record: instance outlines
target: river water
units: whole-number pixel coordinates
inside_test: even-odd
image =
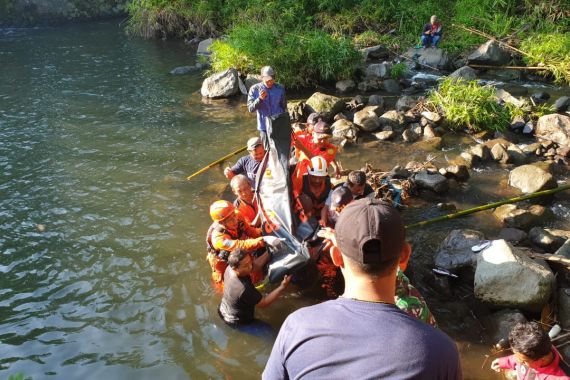
[[[0,196],[0,378],[21,372],[36,379],[99,379],[103,378],[144,379],[258,378],[270,353],[272,339],[241,334],[223,325],[215,311],[220,297],[210,286],[204,239],[209,224],[208,205],[224,191],[225,183],[220,166],[189,182],[184,177],[244,144],[246,138],[255,134],[255,118],[246,111],[243,100],[203,103],[199,94],[202,75],[169,76],[171,68],[195,63],[193,51],[180,42],[130,40],[116,22],[101,22],[55,28],[0,30]],[[482,366],[490,344],[467,299],[463,304],[454,296],[441,296],[427,263],[440,242],[452,228],[474,226],[492,235],[498,227],[488,212],[409,233],[415,251],[411,270],[443,328],[459,343],[467,379],[492,378],[491,372]],[[516,194],[503,186],[509,172],[496,166],[479,172],[468,184],[454,191],[452,199],[459,208],[484,203]],[[395,143],[373,144],[367,149],[348,146],[339,158],[345,167],[359,167],[366,161],[384,170],[412,159],[425,160],[426,152],[411,151]],[[288,312],[319,301],[319,293],[292,288],[278,303],[256,313],[277,331]],[[403,216],[410,222],[442,214],[427,203],[416,202]],[[570,208],[566,199],[552,205],[560,217],[555,226],[569,228],[566,221]],[[473,142],[458,136],[451,145],[456,147]],[[437,152],[440,161],[453,152]]]

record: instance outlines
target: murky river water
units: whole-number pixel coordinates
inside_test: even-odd
[[[127,38],[115,21],[57,28],[0,30],[0,264],[0,378],[20,372],[37,379],[116,379],[259,378],[273,341],[241,334],[223,325],[215,311],[220,298],[211,288],[203,238],[210,223],[207,208],[223,189],[225,182],[219,167],[187,183],[185,177],[215,159],[243,145],[247,137],[255,134],[255,119],[246,112],[243,101],[203,104],[198,93],[202,79],[199,73],[178,77],[167,74],[173,67],[194,64],[193,50],[178,42],[148,41]],[[458,299],[439,295],[429,268],[423,265],[450,229],[475,225],[492,235],[498,229],[487,212],[463,220],[445,223],[409,233],[416,255],[411,268],[442,326],[460,344],[467,378],[480,379],[493,376],[487,369],[481,369],[489,343],[467,306],[458,305]],[[413,152],[388,142],[369,149],[349,147],[339,156],[345,167],[360,167],[366,160],[385,170],[414,158],[424,161],[426,152]],[[452,200],[462,208],[515,194],[496,186],[506,179],[508,171],[495,167],[477,174],[464,188],[455,190]],[[287,314],[299,307],[317,302],[318,295],[292,288],[281,301],[256,313],[277,330]],[[420,205],[404,214],[409,222],[440,214],[434,208]],[[565,200],[554,204],[561,218],[567,216],[570,208]]]

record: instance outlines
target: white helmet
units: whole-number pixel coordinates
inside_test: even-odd
[[[311,164],[308,170],[308,174],[312,175],[313,176],[324,177],[328,175],[327,171],[327,167],[328,165],[326,161],[323,157],[319,156],[314,156],[311,160]]]

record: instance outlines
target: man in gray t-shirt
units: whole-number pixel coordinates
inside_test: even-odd
[[[386,204],[373,199],[362,199],[350,203],[339,216],[334,235],[329,235],[332,244],[331,255],[334,263],[341,268],[346,283],[345,292],[340,298],[297,310],[286,319],[280,331],[263,374],[263,379],[300,379],[304,378],[335,379],[462,379],[459,357],[455,344],[447,335],[398,309],[394,304],[396,276],[398,266],[407,262],[412,249],[405,241],[404,225],[398,211]]]

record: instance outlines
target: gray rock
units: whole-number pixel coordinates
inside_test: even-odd
[[[214,74],[203,81],[201,89],[201,93],[203,97],[212,98],[221,98],[233,96],[239,92],[239,88],[238,79],[239,79],[237,70],[233,68]]]
[[[339,119],[333,123],[331,127],[333,136],[333,138],[341,139],[345,139],[354,142],[357,140],[359,130],[357,126],[353,123],[347,120],[343,119]]]
[[[374,134],[377,139],[383,141],[390,140],[394,138],[395,134],[395,132],[391,131],[382,131]]]
[[[365,78],[363,81],[359,82],[357,86],[358,88],[361,92],[365,92],[374,91],[382,89],[382,80],[378,78]]]
[[[244,83],[248,91],[254,85],[261,82],[261,77],[258,75],[252,74],[248,74],[245,79]]]
[[[436,124],[440,122],[442,118],[440,114],[436,112],[424,111],[420,113],[423,119],[424,117],[428,122],[432,124]]]
[[[540,117],[538,120],[535,133],[536,138],[555,142],[562,146],[566,146],[570,145],[570,116],[558,114],[551,114]]]
[[[287,105],[287,109],[290,117],[292,121],[300,121],[302,120],[304,116],[305,104],[303,101],[298,101],[296,102],[288,102]]]
[[[368,106],[359,111],[355,113],[353,121],[357,125],[363,130],[367,132],[373,132],[380,128],[381,124],[379,117],[377,115],[376,110],[380,107],[376,106]]]
[[[414,132],[414,133],[420,137],[422,136],[423,132],[423,130],[421,125],[417,123],[413,123],[409,125],[409,129]]]
[[[495,144],[491,150],[491,157],[496,161],[498,161],[502,163],[506,163],[509,159],[509,157],[507,151],[502,144],[498,143],[496,144]]]
[[[437,193],[445,193],[449,188],[448,180],[445,177],[438,173],[431,174],[424,170],[415,174],[414,179],[415,183],[419,188],[433,191]]]
[[[550,94],[547,94],[549,93],[542,91],[532,93],[530,97],[533,103],[537,105],[543,104],[547,102],[550,98]]]
[[[316,92],[306,101],[306,105],[308,106],[310,113],[315,112],[321,113],[324,119],[331,119],[338,113],[342,111],[345,105],[343,99],[330,95],[318,92]]]
[[[526,163],[527,161],[527,157],[525,153],[516,145],[512,144],[507,149],[507,151],[509,158],[506,163],[512,163],[516,165],[522,165]]]
[[[177,67],[170,71],[170,74],[173,75],[183,75],[200,70],[195,66],[180,66],[182,67]]]
[[[529,120],[524,126],[522,130],[522,133],[528,135],[532,134],[535,128],[534,123],[532,120]]]
[[[468,152],[462,152],[460,155],[460,157],[463,161],[465,165],[469,168],[471,168],[475,165],[480,161],[478,157]]]
[[[383,59],[388,57],[389,56],[389,52],[387,48],[385,46],[381,45],[375,45],[377,46],[368,47],[360,49],[360,50],[363,54],[365,60],[370,59]]]
[[[476,79],[477,77],[476,71],[472,68],[468,66],[464,66],[456,70],[448,76],[449,78],[460,79],[467,81],[471,81]]]
[[[391,110],[384,113],[380,116],[380,123],[383,127],[384,126],[388,125],[393,127],[397,127],[401,126],[405,124],[405,119],[403,113],[393,110]]]
[[[400,111],[405,112],[413,108],[417,105],[418,101],[416,98],[409,96],[401,96],[396,103],[395,107],[397,111]]]
[[[558,315],[561,327],[564,329],[570,328],[570,288],[562,288],[558,290]]]
[[[352,79],[348,79],[346,80],[342,80],[337,82],[336,85],[337,92],[342,93],[346,93],[352,91],[356,88],[356,84]]]
[[[477,144],[469,150],[469,154],[470,153],[474,156],[478,157],[480,161],[484,162],[488,161],[491,157],[491,153],[489,148],[486,145],[482,144]]]
[[[526,110],[530,107],[528,102],[526,100],[517,98],[513,96],[508,92],[505,90],[500,88],[496,90],[496,95],[500,102],[507,103],[512,105],[520,109]]]
[[[202,40],[198,45],[196,54],[200,56],[208,56],[208,58],[211,54],[210,50],[209,52],[209,47],[210,47],[214,40],[211,38],[207,38],[209,39]]]
[[[468,56],[468,62],[474,64],[490,65],[499,66],[506,65],[511,59],[511,55],[509,51],[501,46],[496,40],[489,40]]]
[[[394,79],[385,79],[383,82],[383,86],[384,90],[392,94],[400,94],[401,92],[401,87],[398,81]]]
[[[538,227],[533,227],[529,232],[529,237],[532,244],[536,247],[540,248],[546,252],[553,253],[557,251],[565,242],[568,238],[568,237],[555,234],[551,233],[551,230]]]
[[[477,267],[475,271],[474,290],[475,295],[479,300],[501,307],[513,307],[532,312],[539,312],[548,301],[550,296],[554,289],[555,278],[551,270],[547,267],[531,259],[524,253],[503,240],[494,240],[489,247],[482,251],[477,260]]]
[[[565,258],[570,259],[570,239],[569,239],[554,253],[557,255],[559,255]]]
[[[556,181],[552,175],[546,171],[534,165],[523,165],[512,170],[509,175],[509,185],[517,188],[522,192],[527,194],[542,190],[551,189],[558,187]]]
[[[562,113],[567,111],[570,110],[570,97],[566,96],[561,96],[563,97],[558,98],[554,104],[554,108],[557,113]]]
[[[511,204],[508,204],[497,207],[492,214],[496,218],[506,227],[518,228],[525,230],[537,224],[541,224],[548,215],[545,212],[544,207],[536,205],[531,206],[528,210],[520,209],[515,205]]]
[[[378,106],[380,110],[383,110],[384,108],[385,102],[383,97],[379,95],[373,94],[368,98],[368,105],[371,106]],[[377,113],[379,112],[378,110]]]
[[[414,142],[418,140],[420,136],[417,134],[411,129],[407,129],[402,133],[402,137],[405,142],[409,142],[410,143]]]
[[[405,57],[415,61],[419,64],[428,68],[435,68],[439,70],[448,70],[451,66],[451,61],[446,51],[442,49],[436,48],[419,49],[411,48],[404,55]]]
[[[466,165],[451,165],[447,167],[438,169],[440,173],[447,178],[451,178],[461,182],[467,181],[470,177],[468,169]]]
[[[500,232],[498,238],[501,239],[505,240],[515,245],[526,239],[528,235],[525,231],[515,228],[503,228]]]
[[[383,63],[377,63],[368,65],[365,72],[366,76],[370,78],[379,78],[381,79],[388,78],[390,75],[391,64],[385,62]]]
[[[423,133],[424,138],[428,139],[435,138],[436,136],[436,134],[432,126],[430,125],[425,126]]]
[[[514,131],[518,131],[523,129],[526,123],[526,122],[523,116],[519,115],[516,115],[511,121],[509,128]]]
[[[477,259],[478,253],[473,252],[471,248],[476,245],[480,244],[485,240],[485,236],[480,231],[466,229],[464,230],[452,230],[446,238],[442,242],[439,247],[435,256],[435,265],[452,271],[463,268],[474,266]]]
[[[488,316],[485,320],[485,325],[493,342],[498,342],[502,340],[508,340],[508,337],[511,330],[517,323],[527,322],[525,316],[517,310],[503,309]]]

